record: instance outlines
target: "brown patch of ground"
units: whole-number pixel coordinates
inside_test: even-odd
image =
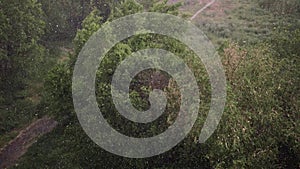
[[[40,103],[41,99],[41,92],[38,91],[41,91],[43,88],[43,83],[41,82],[38,82],[30,84],[30,86],[28,90],[28,95],[27,99],[31,101],[33,104],[38,105],[36,104]]]
[[[68,61],[70,59],[68,55],[70,54],[74,54],[74,51],[71,49],[63,47],[60,48],[60,49],[62,53],[59,59],[58,58],[58,63],[64,63]]]
[[[38,137],[43,135],[51,131],[55,128],[58,123],[54,120],[48,117],[44,117],[42,118],[37,120],[31,124],[25,129],[21,131],[17,137],[10,142],[3,148],[0,151],[0,168],[7,168],[14,165],[17,160],[25,153],[26,153],[27,149],[36,141]]]

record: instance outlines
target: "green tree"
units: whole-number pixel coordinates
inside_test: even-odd
[[[134,136],[140,136],[156,134],[168,127],[172,120],[166,121],[165,119],[170,118],[168,114],[161,119],[150,126],[139,126],[129,121],[125,121],[128,125],[124,126],[124,120],[121,116],[116,114],[117,112],[114,108],[110,93],[110,82],[115,69],[118,64],[133,51],[149,48],[162,48],[181,55],[187,59],[193,55],[184,45],[180,44],[177,40],[158,35],[150,34],[144,34],[132,37],[121,42],[111,49],[107,54],[105,58],[100,65],[97,74],[96,84],[97,102],[106,104],[99,106],[107,120],[116,129]],[[76,119],[72,118],[72,125],[64,129],[65,136],[64,139],[68,140],[69,146],[78,148],[73,149],[77,155],[73,154],[68,157],[78,161],[83,161],[75,165],[95,167],[100,166],[108,168],[115,167],[120,165],[124,168],[144,168],[149,165],[154,165],[158,167],[167,167],[179,165],[183,167],[192,166],[196,163],[199,165],[209,165],[207,161],[204,161],[204,156],[198,154],[194,156],[195,161],[183,160],[179,161],[177,160],[189,155],[192,151],[186,151],[193,141],[194,137],[181,145],[176,151],[168,154],[153,158],[144,160],[137,160],[125,159],[105,152],[99,148],[97,148],[85,137],[81,129],[73,124],[77,124]],[[76,52],[75,56],[71,59],[71,64],[66,67],[63,65],[58,66],[49,74],[47,82],[50,85],[47,87],[49,102],[51,105],[51,109],[58,110],[56,116],[60,119],[66,116],[72,116],[73,109],[69,110],[72,106],[71,98],[64,97],[71,97],[70,81],[70,73],[72,71],[77,55],[90,36],[101,27],[104,21],[98,8],[93,10],[83,22],[82,29],[78,31],[75,40],[74,38]],[[114,9],[113,9],[108,21],[127,15],[143,11],[143,6],[132,0],[126,0],[120,4]],[[130,96],[134,105],[138,105],[142,109],[148,108],[147,97],[142,97],[142,94],[149,95],[149,84],[146,83],[145,86],[138,86],[134,85],[131,90]],[[169,7],[165,1],[153,6],[150,10],[160,12],[175,13],[178,7]],[[72,135],[69,135],[71,131],[80,131],[78,138],[81,140],[75,139],[71,139]],[[164,86],[165,90],[170,93],[169,95],[170,99],[178,97]],[[142,73],[138,78],[145,78],[154,71]],[[170,114],[178,106],[175,102],[170,104],[173,109],[169,108]],[[188,63],[195,68],[197,65],[195,61]],[[197,74],[202,75],[199,79],[203,78],[204,69],[197,68],[203,72]],[[75,145],[84,145],[84,149]],[[114,163],[108,164],[107,161],[113,162]],[[84,159],[88,158],[88,163]],[[97,159],[106,159],[100,161]],[[128,131],[136,131],[130,133]],[[199,83],[203,82],[200,79]]]
[[[45,41],[52,40],[58,41],[59,40],[65,40],[65,39],[69,40],[75,37],[77,29],[81,28],[81,24],[84,18],[88,15],[92,8],[92,4],[91,4],[90,0],[86,1],[87,0],[58,0],[54,1],[50,0],[39,0],[42,5],[42,8],[45,14],[45,19],[47,27],[45,37],[43,38]]]
[[[208,156],[214,168],[296,168],[299,166],[299,155],[295,152],[299,152],[299,143],[297,142],[300,128],[296,125],[299,123],[299,104],[296,98],[299,97],[299,86],[294,84],[299,83],[299,77],[295,74],[299,74],[299,53],[295,47],[299,44],[299,36],[298,31],[284,31],[275,31],[269,41],[245,48],[240,47],[236,44],[229,43],[225,48],[221,48],[220,53],[223,57],[223,63],[225,66],[229,85],[227,103],[220,126],[215,134],[208,144],[210,150]]]
[[[43,13],[41,9],[41,5],[35,0],[14,1],[4,0],[0,0],[0,20],[1,24],[0,29],[0,63],[1,73],[0,77],[1,81],[1,90],[3,95],[5,91],[6,92],[13,92],[14,89],[23,87],[21,82],[27,72],[25,72],[25,67],[28,67],[28,61],[36,57],[41,57],[43,54],[43,49],[38,43],[40,39],[44,32],[45,23],[42,19]],[[14,94],[8,94],[7,93],[4,95],[8,97]]]
[[[124,1],[123,1],[118,5],[114,8],[113,9],[111,14],[109,18],[109,20],[113,20],[121,17],[124,16],[140,12],[144,11],[143,10],[143,6],[135,1],[136,0],[126,0]]]

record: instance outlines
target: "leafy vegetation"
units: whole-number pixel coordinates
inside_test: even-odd
[[[205,69],[201,62],[189,48],[182,43],[169,37],[153,34],[142,34],[125,39],[110,50],[98,68],[96,82],[96,95],[99,106],[110,125],[120,132],[135,137],[148,137],[161,133],[173,123],[179,109],[180,92],[176,83],[169,75],[161,71],[151,69],[138,74],[130,84],[130,97],[133,105],[140,110],[147,110],[150,106],[148,100],[149,92],[155,88],[163,89],[168,95],[168,104],[163,116],[154,122],[146,125],[136,124],[119,115],[113,104],[110,85],[113,73],[118,64],[132,53],[146,48],[158,48],[168,50],[182,58],[193,71],[199,85],[201,102],[198,119],[191,133],[177,146],[164,154],[144,159],[130,159],[117,156],[103,150],[89,139],[80,126],[73,108],[71,85],[72,73],[77,56],[91,35],[103,25],[123,16],[144,11],[159,12],[181,15],[180,4],[171,4],[167,1],[142,1],[126,0],[118,2],[96,0],[82,4],[80,0],[47,1],[39,3],[33,0],[25,0],[21,3],[4,1],[0,1],[1,23],[0,32],[1,68],[5,70],[1,76],[1,96],[0,133],[0,147],[16,135],[15,129],[22,127],[34,118],[47,114],[56,119],[60,124],[53,132],[42,137],[37,141],[13,168],[180,168],[299,168],[300,136],[299,118],[300,78],[300,53],[299,4],[297,0],[279,1],[259,0],[255,2],[244,0],[234,1],[238,3],[248,3],[244,7],[238,6],[230,11],[223,21],[215,21],[205,20],[213,16],[204,13],[203,21],[197,21],[197,25],[204,30],[216,45],[226,72],[227,82],[227,102],[221,122],[217,130],[209,140],[203,144],[196,142],[210,106],[210,90],[209,79]],[[18,86],[22,86],[26,83],[36,83],[37,79],[17,75],[25,70],[30,75],[37,74],[38,69],[44,73],[38,73],[42,78],[43,89],[41,101],[35,105],[30,100],[23,98],[11,103],[18,95]],[[68,59],[53,66],[53,60],[57,59],[61,53],[56,51],[60,47],[54,43],[63,40],[51,34],[62,35],[69,38],[74,36],[72,52],[65,54]],[[152,76],[166,83],[158,85],[149,80]],[[26,69],[24,64],[37,65],[34,69]],[[45,22],[48,26],[44,36]]]
[[[0,131],[1,135],[7,134],[9,135],[1,137],[1,148],[5,144],[2,140],[10,141],[6,139],[16,135],[15,134],[19,128],[26,124],[30,123],[33,118],[37,115],[36,111],[30,101],[26,97],[27,93],[26,89],[29,84],[26,79],[33,75],[33,72],[37,72],[40,67],[40,65],[33,64],[32,61],[38,62],[42,61],[45,55],[45,48],[39,44],[39,41],[44,32],[45,24],[42,17],[44,13],[43,12],[40,4],[33,0],[15,1],[13,2],[5,0],[0,1],[0,18],[1,22],[0,33],[0,66],[1,70],[0,77],[0,108],[1,112],[0,121]],[[39,75],[38,73],[34,75]]]
[[[288,14],[292,14],[299,13],[300,11],[300,2],[297,0],[281,1],[283,0],[278,1],[266,0],[259,0],[259,5],[262,7],[272,11],[273,12],[275,12],[277,14],[284,14],[282,15]]]

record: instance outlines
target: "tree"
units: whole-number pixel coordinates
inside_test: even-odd
[[[187,48],[176,40],[161,35],[147,34],[142,34],[127,39],[119,43],[110,50],[100,65],[97,72],[96,85],[96,90],[97,102],[106,104],[98,104],[107,120],[115,129],[138,137],[148,135],[155,135],[167,128],[172,121],[173,117],[167,122],[166,120],[170,115],[172,111],[176,111],[177,105],[175,101],[170,105],[173,109],[170,108],[164,117],[150,125],[142,126],[137,125],[127,120],[125,122],[128,125],[124,126],[124,119],[119,115],[113,105],[112,98],[110,92],[110,82],[116,66],[126,57],[132,52],[147,48],[162,48],[184,56],[185,54],[190,56],[192,55]],[[57,66],[50,74],[46,84],[50,84],[47,88],[51,109],[55,110],[60,113],[55,116],[59,119],[65,116],[72,116],[73,112],[71,98],[66,98],[71,96],[70,81],[70,77],[77,55],[91,35],[101,27],[103,23],[108,22],[113,19],[143,11],[143,6],[137,3],[133,0],[126,0],[113,9],[108,21],[103,20],[101,13],[98,8],[94,9],[83,22],[82,29],[78,31],[75,40],[75,56],[72,57],[69,68],[62,65]],[[73,154],[71,158],[75,161],[83,161],[81,165],[88,165],[94,167],[103,165],[107,168],[113,168],[120,165],[124,168],[142,168],[147,165],[166,166],[176,166],[176,164],[183,166],[191,166],[191,161],[185,160],[178,162],[178,159],[191,153],[191,151],[185,151],[194,139],[190,139],[182,145],[174,152],[149,159],[137,161],[116,156],[105,152],[99,148],[96,148],[84,135],[78,126],[73,125],[66,128],[66,140],[70,140],[71,135],[67,134],[67,130],[80,131],[80,140],[77,139],[69,142],[73,148],[79,142],[86,148],[78,147],[75,149],[77,155]],[[147,96],[151,88],[147,83],[140,85],[136,85],[133,81],[133,85],[131,89],[130,96],[134,105],[138,105],[141,110],[147,108]],[[153,5],[152,11],[175,12],[177,8],[168,6],[166,1],[159,4]],[[194,161],[200,165],[209,166],[208,162],[204,160],[204,156],[200,155],[193,156],[198,160]],[[172,91],[168,91],[167,86],[158,86],[170,93],[169,95],[170,99],[179,98],[171,92],[179,92],[176,90]],[[144,78],[154,72],[150,71],[141,74],[138,78]],[[88,158],[88,160],[93,162],[86,164],[85,160],[79,160],[83,158]],[[75,124],[77,120],[71,117],[72,124]],[[189,64],[196,67],[196,62],[190,62]],[[159,75],[157,77],[165,79],[169,79]],[[105,161],[114,161],[110,165]],[[197,73],[203,77],[203,73]],[[130,130],[135,132],[128,133]],[[106,159],[100,161],[97,159]],[[142,97],[144,93],[146,97]]]
[[[24,68],[27,60],[33,57],[37,57],[42,55],[43,48],[38,43],[40,39],[44,32],[45,23],[42,19],[43,13],[41,9],[41,5],[35,0],[28,0],[16,1],[2,0],[0,3],[0,20],[1,24],[0,31],[0,63],[1,73],[0,77],[1,81],[1,92],[12,92],[15,88],[23,86],[19,83],[21,82],[24,74]]]
[[[75,36],[77,29],[81,28],[81,24],[84,19],[90,12],[92,8],[91,5],[92,5],[90,1],[82,0],[59,0],[55,1],[43,0],[39,0],[42,5],[42,8],[45,14],[45,18],[47,29],[46,34],[44,38],[46,41],[49,40],[60,40],[71,39]]]
[[[113,9],[111,14],[109,18],[109,20],[113,20],[121,17],[124,16],[140,12],[144,11],[143,10],[143,6],[138,3],[134,0],[127,0],[123,1],[114,8]]]

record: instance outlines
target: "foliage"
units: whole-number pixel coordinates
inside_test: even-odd
[[[299,156],[295,153],[299,151],[299,143],[297,143],[299,132],[297,125],[299,121],[296,116],[299,116],[299,104],[291,99],[297,96],[298,87],[291,86],[281,87],[290,82],[299,81],[298,77],[292,75],[286,76],[282,76],[282,70],[290,64],[279,60],[271,54],[284,48],[285,47],[273,48],[266,43],[260,44],[260,46],[254,46],[246,50],[241,48],[236,44],[229,43],[220,49],[230,85],[227,101],[227,108],[224,113],[220,126],[222,126],[211,140],[209,145],[211,150],[208,157],[216,168],[262,168],[297,168]],[[298,70],[287,70],[287,72],[299,72],[299,67]],[[289,95],[285,95],[291,91],[295,94]],[[288,105],[281,104],[284,100]]]
[[[299,47],[300,41],[300,28],[293,29],[287,28],[281,28],[275,30],[272,37],[268,42],[269,46],[273,49],[272,53],[276,60],[282,65],[280,68],[277,80],[280,84],[278,88],[277,94],[280,100],[280,106],[288,113],[287,117],[288,116],[292,115],[294,119],[298,116],[295,113],[299,112],[299,99],[300,95],[299,94],[300,88],[298,84],[300,83],[300,76],[299,78],[300,70],[300,51]]]
[[[76,55],[78,55],[83,46],[87,41],[90,36],[100,28],[103,21],[103,18],[100,16],[98,15],[100,14],[98,9],[94,9],[86,18],[83,22],[82,25],[82,29],[78,31],[74,40],[75,47],[75,51]]]
[[[0,2],[0,7],[1,5],[0,14],[1,25],[0,30],[0,58],[1,76],[0,74],[1,82],[1,94],[10,98],[15,95],[15,93],[7,94],[18,88],[22,88],[22,78],[26,77],[25,66],[26,68],[29,61],[38,56],[43,57],[43,49],[38,43],[39,40],[44,31],[45,24],[41,17],[42,17],[43,13],[41,9],[41,5],[35,0],[26,0],[18,2],[16,1],[11,2],[11,1],[4,0]]]
[[[69,69],[67,64],[60,64],[56,66],[48,73],[48,75],[45,84],[45,90],[47,91],[46,96],[46,102],[50,102],[51,104],[51,110],[53,115],[62,115],[58,117],[63,119],[64,115],[65,114],[69,114],[72,109],[72,104],[71,87],[71,70]],[[61,113],[64,112],[66,113]]]
[[[157,12],[166,13],[174,15],[178,15],[179,14],[177,9],[181,6],[181,3],[177,3],[173,5],[167,5],[168,1],[169,0],[165,0],[161,2],[159,2],[153,3],[153,4],[149,10],[149,12]]]
[[[292,14],[299,13],[300,11],[300,1],[298,0],[275,0],[277,1],[271,0],[259,0],[259,5],[262,7],[272,11],[279,15],[282,14]]]
[[[174,120],[178,106],[179,91],[174,80],[163,73],[156,70],[148,70],[137,75],[132,82],[130,97],[132,102],[139,109],[148,109],[148,93],[154,88],[152,82],[139,83],[140,80],[147,79],[154,73],[158,73],[160,77],[168,82],[166,86],[160,86],[168,95],[168,108],[164,116],[150,125],[143,125],[135,124],[121,117],[114,107],[110,92],[111,79],[115,69],[122,60],[133,52],[149,48],[159,48],[167,50],[182,58],[193,71],[196,77],[200,92],[201,102],[198,121],[189,136],[172,150],[161,155],[145,159],[130,159],[116,156],[105,151],[92,142],[85,134],[75,116],[73,109],[71,86],[71,79],[74,63],[78,54],[91,35],[104,24],[125,15],[144,11],[143,6],[132,0],[125,0],[112,10],[107,20],[104,13],[97,8],[90,13],[83,22],[82,29],[78,31],[74,40],[75,48],[75,53],[71,58],[70,63],[58,65],[47,74],[46,86],[45,105],[58,120],[64,122],[54,132],[41,138],[22,160],[18,168],[149,168],[149,166],[157,168],[292,168],[299,168],[299,127],[299,75],[299,55],[300,33],[299,29],[278,28],[272,32],[269,40],[252,45],[246,44],[242,46],[233,42],[226,42],[219,49],[226,72],[228,83],[228,93],[227,102],[221,122],[215,134],[204,144],[198,145],[197,140],[201,127],[206,117],[210,102],[210,89],[208,76],[201,62],[195,58],[195,54],[183,44],[174,39],[160,35],[150,34],[143,34],[131,37],[119,43],[110,50],[98,68],[96,82],[96,95],[99,106],[110,125],[120,132],[137,137],[150,136],[155,135],[165,130]],[[166,0],[149,6],[146,10],[176,14],[179,6],[168,6]]]
[[[109,20],[113,20],[121,17],[124,16],[140,12],[144,11],[143,10],[143,6],[139,4],[134,0],[126,0],[122,2],[114,8],[109,18]]]
[[[81,23],[83,19],[87,16],[91,9],[91,5],[90,1],[80,0],[58,0],[54,1],[44,0],[39,0],[42,5],[42,8],[45,14],[45,15],[44,19],[47,24],[46,34],[44,38],[42,38],[46,41],[52,40],[62,40],[69,39],[73,38],[76,33],[77,29],[81,27]]]
[[[159,0],[137,0],[137,2],[143,6],[145,10],[149,10],[155,3],[159,2]]]

